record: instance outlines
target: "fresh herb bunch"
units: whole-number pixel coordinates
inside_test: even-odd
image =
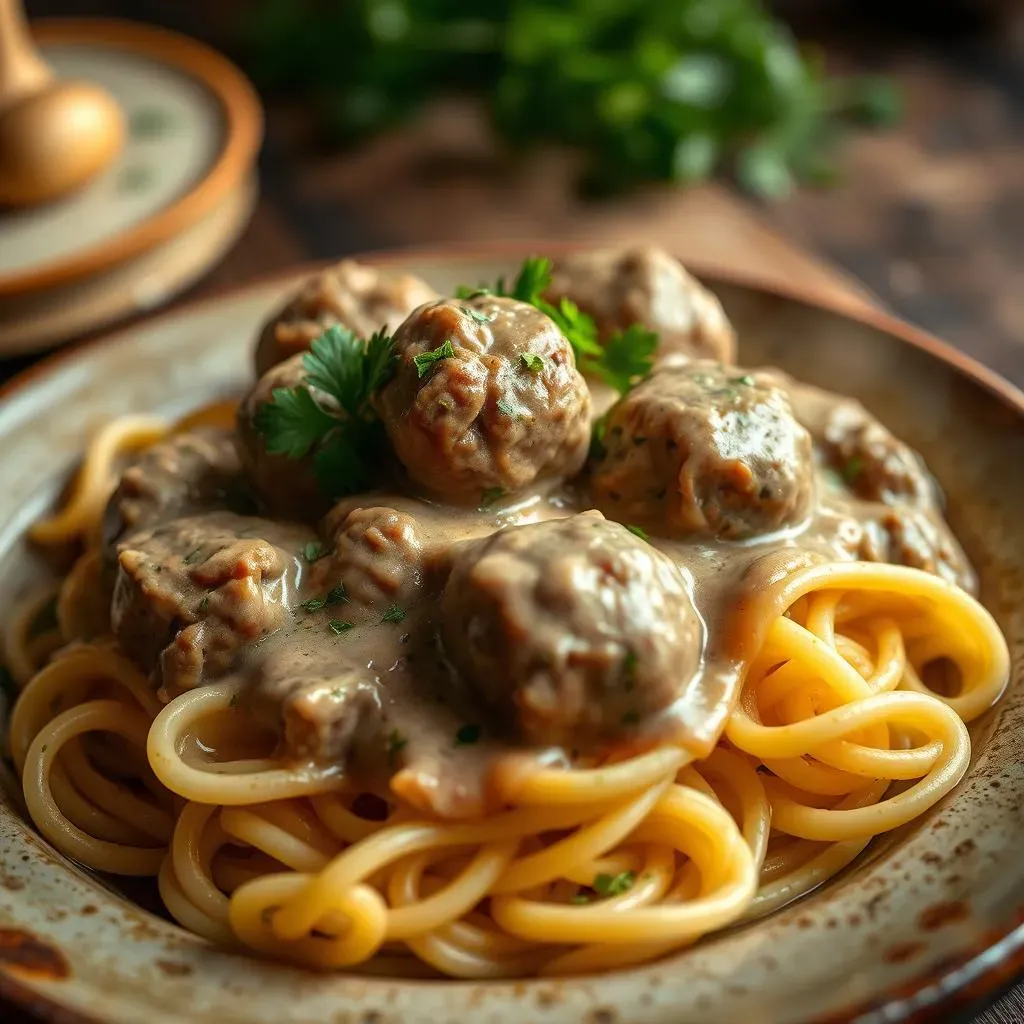
[[[373,474],[386,443],[384,429],[371,404],[371,396],[389,380],[396,369],[392,338],[379,331],[365,342],[344,327],[332,326],[314,341],[302,360],[306,374],[300,386],[274,389],[271,400],[258,410],[254,427],[264,439],[268,452],[299,460],[312,453],[314,472],[322,492],[332,499],[368,488],[372,482]]]
[[[637,324],[616,332],[603,345],[599,342],[595,322],[567,298],[562,298],[557,306],[542,298],[551,282],[552,262],[544,257],[529,257],[523,262],[510,291],[502,277],[492,286],[458,287],[456,297],[467,299],[488,294],[513,298],[532,305],[550,317],[569,341],[574,351],[578,368],[586,374],[598,377],[622,394],[650,372],[658,339],[655,333]],[[534,369],[529,360],[524,362],[528,368]]]
[[[341,140],[354,142],[412,117],[426,101],[442,93],[469,92],[483,98],[499,136],[515,150],[547,140],[576,147],[588,158],[584,182],[600,190],[617,190],[648,181],[696,182],[727,166],[747,189],[764,196],[784,195],[796,179],[825,181],[834,173],[829,151],[841,128],[852,120],[883,125],[898,117],[898,101],[891,86],[880,78],[828,80],[818,57],[802,53],[786,27],[771,17],[759,0],[492,0],[487,5],[468,0],[352,0],[338,4],[299,0],[268,0],[248,19],[252,73],[264,86],[298,88],[322,100],[329,125]]]

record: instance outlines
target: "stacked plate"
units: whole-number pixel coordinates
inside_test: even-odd
[[[116,319],[153,308],[194,282],[230,248],[250,218],[256,194],[254,163],[260,141],[262,121],[259,103],[251,85],[231,63],[202,44],[164,30],[118,21],[64,20],[37,23],[34,27],[44,58],[61,77],[92,80],[106,88],[122,105],[129,129],[127,143],[114,165],[80,191],[58,201],[28,210],[0,211],[0,358],[35,351],[93,330]]]

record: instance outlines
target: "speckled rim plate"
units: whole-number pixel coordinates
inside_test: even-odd
[[[1024,556],[1024,475],[1012,468],[1024,465],[1024,394],[947,346],[884,314],[843,315],[788,292],[715,271],[700,275],[717,290],[739,331],[741,356],[749,364],[775,361],[804,379],[858,396],[925,454],[950,495],[950,517],[980,573],[983,599],[1001,623],[1013,655],[1013,679],[1003,703],[974,726],[975,754],[965,783],[921,821],[875,844],[835,882],[764,921],[730,931],[656,964],[592,978],[491,983],[419,982],[305,973],[212,948],[133,905],[49,849],[25,824],[14,797],[0,793],[0,994],[57,1021],[241,1024],[376,1024],[459,1021],[716,1024],[801,1024],[812,1021],[949,1021],[956,1009],[1001,987],[1024,968]],[[0,599],[5,607],[40,569],[19,540],[27,524],[55,497],[90,429],[109,415],[144,409],[175,414],[242,386],[249,375],[249,346],[261,319],[310,267],[208,298],[47,360],[0,390]],[[552,252],[552,245],[443,253],[409,252],[375,258],[424,276],[439,288],[511,272],[525,250]]]

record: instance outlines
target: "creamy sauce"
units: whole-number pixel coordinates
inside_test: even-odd
[[[717,344],[727,359],[732,332],[708,303],[675,318],[674,353],[609,412],[607,445],[583,464],[590,419],[611,404],[576,373],[568,344],[545,316],[519,302],[481,298],[472,307],[440,299],[414,309],[394,337],[403,360],[377,402],[394,450],[377,475],[385,489],[344,498],[321,520],[310,464],[263,452],[254,417],[300,356],[272,368],[242,404],[238,435],[212,431],[172,438],[127,470],[107,512],[104,555],[110,569],[82,601],[112,599],[112,627],[123,648],[150,672],[166,697],[212,679],[236,676],[245,682],[243,701],[278,739],[280,757],[336,765],[358,790],[393,796],[442,817],[464,817],[494,808],[490,784],[498,758],[564,763],[671,741],[706,756],[720,735],[765,625],[764,593],[796,568],[819,562],[864,559],[914,565],[972,589],[973,572],[941,517],[940,496],[918,457],[854,402],[795,383],[776,370],[750,370],[692,357]],[[665,322],[664,288],[691,303],[696,283],[667,272],[661,259],[626,263],[630,281],[620,300],[631,317],[643,315],[645,299]],[[423,378],[413,358],[432,351],[454,338],[454,352]],[[248,488],[256,503],[305,523],[247,515],[239,498]],[[512,394],[523,414],[510,418],[503,404]],[[316,299],[299,317],[320,321]],[[533,356],[543,361],[540,374],[523,370]],[[344,306],[334,302],[323,317],[340,318]]]

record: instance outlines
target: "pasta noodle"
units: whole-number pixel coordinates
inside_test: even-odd
[[[396,799],[381,820],[366,818],[336,768],[286,762],[258,742],[239,745],[238,736],[265,734],[238,699],[242,683],[231,678],[179,694],[162,705],[140,670],[105,637],[84,641],[58,595],[58,626],[33,635],[32,624],[54,592],[34,596],[11,617],[7,660],[23,689],[12,717],[9,742],[32,820],[55,847],[95,871],[156,877],[165,907],[182,926],[206,939],[318,969],[350,968],[477,979],[590,972],[646,961],[690,944],[709,933],[769,912],[818,887],[853,861],[872,838],[916,819],[950,792],[967,770],[971,742],[965,725],[994,704],[1007,678],[1007,647],[989,614],[967,593],[917,569],[857,562],[811,566],[783,576],[760,600],[762,643],[748,664],[740,698],[716,749],[701,761],[677,747],[661,746],[618,761],[565,768],[511,765],[494,772],[503,811],[468,821],[434,821]],[[141,417],[115,421],[92,443],[65,508],[33,529],[34,539],[52,546],[80,539],[86,550],[61,586],[64,593],[95,569],[98,522],[120,458],[168,431],[160,421]],[[955,666],[960,690],[943,695],[928,687],[929,666],[939,661]]]

